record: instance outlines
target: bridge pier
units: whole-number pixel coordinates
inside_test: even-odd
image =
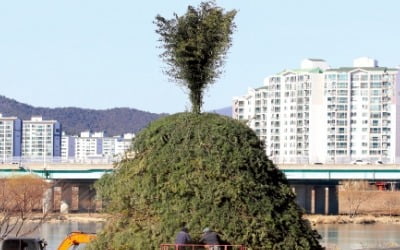
[[[52,211],[56,212],[60,211],[60,207],[62,202],[63,201],[68,204],[70,212],[91,212],[100,211],[102,208],[102,203],[96,199],[96,195],[95,191],[92,187],[94,181],[76,180],[54,180],[52,186],[50,189],[50,195],[46,196],[49,204],[48,211]]]
[[[79,191],[80,190],[79,186],[74,185],[72,186],[71,187],[71,205],[70,207],[71,211],[76,212],[74,211],[79,211],[79,198],[80,200]]]
[[[42,210],[43,214],[45,214],[51,212],[53,209],[52,203],[53,201],[53,190],[51,187],[52,182],[50,181],[48,181],[49,187],[45,192],[43,195],[42,202]]]
[[[338,214],[338,202],[337,183],[325,183],[317,182],[304,184],[297,182],[293,182],[295,183],[291,183],[292,189],[296,195],[296,201],[298,205],[304,209],[306,213],[311,214]]]
[[[60,210],[61,202],[61,198],[62,190],[60,186],[54,186],[53,189],[53,205],[52,210],[54,211],[58,211]]]

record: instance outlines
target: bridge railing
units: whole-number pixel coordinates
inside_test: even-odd
[[[111,164],[120,160],[120,158],[107,156],[78,158],[76,157],[42,157],[44,156],[36,157],[27,157],[24,156],[20,157],[6,157],[0,158],[0,164],[18,164],[20,165],[25,163],[48,164],[57,163],[55,164],[69,163],[80,164],[78,163],[85,164]]]
[[[338,165],[336,164],[350,164],[357,160],[361,160],[372,163],[379,161],[385,163],[389,163],[394,164],[392,163],[400,162],[400,157],[390,157],[378,155],[377,156],[361,157],[341,156],[337,156],[328,158],[314,159],[310,159],[309,157],[299,156],[283,156],[272,155],[268,156],[270,160],[277,164],[304,164],[306,165],[318,163]]]

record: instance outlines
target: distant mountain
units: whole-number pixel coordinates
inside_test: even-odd
[[[228,107],[222,108],[214,110],[211,110],[208,112],[215,113],[226,116],[232,117],[232,107],[230,106]]]
[[[130,108],[116,108],[104,110],[96,110],[71,107],[63,108],[53,108],[35,107],[21,103],[3,96],[0,96],[0,112],[5,116],[15,116],[24,120],[28,120],[33,116],[41,116],[46,120],[58,120],[62,125],[63,129],[67,134],[76,135],[85,130],[98,131],[105,131],[108,136],[120,135],[124,133],[135,133],[146,126],[152,121],[168,114],[157,114],[138,110]]]

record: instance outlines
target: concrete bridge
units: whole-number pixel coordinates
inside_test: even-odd
[[[340,181],[349,180],[361,180],[378,183],[389,183],[393,189],[400,179],[400,165],[376,164],[361,165],[347,164],[314,165],[294,164],[282,164],[278,166],[285,174],[293,190],[296,194],[296,200],[299,205],[305,209],[306,213],[314,214],[338,214],[339,203],[338,198],[338,186]]]
[[[356,165],[352,164],[321,165],[300,164],[278,164],[278,168],[284,172],[289,181],[294,180],[298,181],[300,180],[309,181],[313,180],[322,181],[353,180],[366,180],[370,181],[395,180],[400,180],[400,165],[392,164]],[[0,176],[7,176],[11,174],[20,174],[33,173],[48,179],[99,179],[105,173],[113,171],[113,164],[100,162],[68,163],[62,163],[52,162],[50,163],[37,162],[33,163],[18,163],[0,164]]]
[[[400,180],[400,165],[392,164],[370,164],[366,165],[344,164],[317,165],[291,164],[279,164],[278,168],[284,172],[288,180],[365,180],[370,181],[393,180]]]
[[[277,167],[284,172],[293,190],[296,194],[297,203],[304,208],[307,213],[328,214],[338,214],[338,195],[337,188],[341,180],[362,180],[374,182],[380,182],[385,181],[391,183],[396,183],[400,178],[400,165],[353,165],[349,164],[333,165],[282,164]],[[53,188],[52,201],[54,210],[57,210],[61,201],[66,201],[70,206],[73,211],[95,210],[101,208],[101,202],[96,200],[92,184],[104,174],[113,171],[113,165],[110,163],[58,163],[54,162],[45,164],[37,163],[9,164],[0,164],[0,176],[6,176],[31,173],[42,177],[52,183]]]
[[[35,162],[33,163],[20,163],[0,164],[0,177],[5,177],[28,174],[35,174],[47,180],[51,184],[51,189],[45,194],[46,206],[48,210],[51,210],[56,212],[60,210],[61,203],[65,202],[69,207],[69,211],[74,212],[85,212],[98,211],[102,209],[102,204],[101,200],[97,199],[95,191],[93,187],[93,183],[106,173],[113,172],[113,165],[109,163],[103,163],[99,162],[95,163],[46,163],[46,164]]]

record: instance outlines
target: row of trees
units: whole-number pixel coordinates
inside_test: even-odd
[[[48,214],[42,212],[43,196],[49,187],[49,184],[41,178],[33,175],[24,175],[22,176],[15,176],[8,178],[0,178],[0,239],[4,239],[8,235],[22,236],[30,233],[37,229],[41,224]],[[28,221],[29,223],[29,227],[25,226]]]

